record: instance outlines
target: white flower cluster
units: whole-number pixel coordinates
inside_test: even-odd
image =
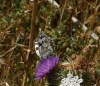
[[[61,81],[61,82],[60,86],[80,86],[80,83],[84,82],[83,81],[83,79],[79,79],[79,77],[78,76],[74,76],[70,73],[68,73],[67,76],[67,78],[63,78]]]

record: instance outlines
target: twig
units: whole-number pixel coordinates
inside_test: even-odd
[[[32,54],[30,53],[33,47],[33,41],[35,38],[36,31],[35,28],[36,14],[37,8],[37,4],[38,0],[30,0],[30,4],[32,8],[32,13],[31,18],[32,16],[31,21],[31,29],[29,43],[29,49],[27,50],[31,50],[27,52],[26,60],[27,64],[24,66],[26,66],[26,70],[24,72],[22,84],[21,86],[25,86],[27,75],[30,65],[31,65],[29,61],[31,60],[28,60],[32,57],[29,58],[29,56]]]
[[[64,12],[66,5],[66,1],[65,3],[61,13],[60,22],[60,24],[64,13]]]
[[[1,57],[5,56],[5,55],[16,48],[18,46],[15,46],[3,54],[1,55],[0,56]]]

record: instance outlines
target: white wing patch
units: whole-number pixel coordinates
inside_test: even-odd
[[[35,51],[38,56],[41,57],[39,52],[38,49],[39,47],[38,42],[35,42]]]

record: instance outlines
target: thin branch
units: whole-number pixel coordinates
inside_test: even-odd
[[[39,0],[30,0],[30,4],[32,8],[31,22],[31,29],[30,34],[29,45],[29,49],[27,50],[31,50],[27,52],[26,61],[27,64],[24,66],[26,66],[26,70],[24,72],[22,84],[21,86],[25,86],[27,76],[30,65],[31,65],[29,61],[31,60],[28,60],[32,57],[29,58],[29,57],[31,54],[31,53],[33,46],[33,41],[35,38],[36,32],[35,23],[36,19],[37,5],[37,1]]]

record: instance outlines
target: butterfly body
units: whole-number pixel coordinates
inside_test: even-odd
[[[51,37],[49,37],[42,31],[40,31],[39,36],[35,41],[35,51],[38,56],[42,59],[48,58],[47,57],[51,54],[52,54],[55,48],[55,44]]]

